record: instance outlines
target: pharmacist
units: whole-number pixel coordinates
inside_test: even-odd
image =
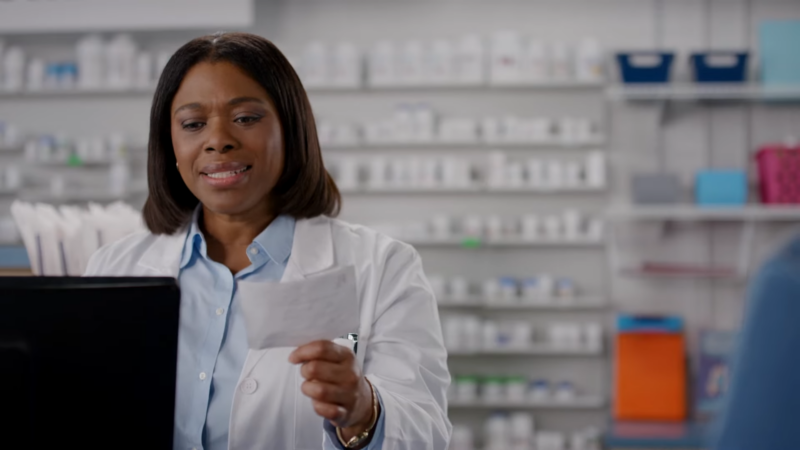
[[[174,445],[175,450],[302,450],[356,448],[399,450],[446,450],[452,428],[446,415],[446,392],[450,379],[435,300],[415,249],[371,230],[332,219],[341,205],[339,192],[323,165],[311,107],[301,82],[289,62],[273,44],[258,36],[237,33],[206,36],[187,43],[172,57],[161,76],[152,104],[148,161],[149,195],[143,214],[149,233],[134,235],[100,250],[89,262],[88,276],[176,276],[182,292]],[[358,357],[348,348],[329,341],[318,341],[293,349],[249,350],[237,286],[240,281],[298,280],[336,267],[355,265],[359,309]]]

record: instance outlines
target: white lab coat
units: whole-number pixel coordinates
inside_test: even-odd
[[[452,427],[447,416],[446,393],[450,380],[435,298],[424,274],[420,257],[412,247],[363,227],[324,217],[297,221],[292,250],[282,281],[298,280],[337,266],[355,265],[360,311],[357,359],[367,377],[380,393],[384,405],[385,431],[383,450],[445,450],[448,446]],[[230,423],[229,450],[321,450],[325,436],[322,419],[314,412],[311,401],[299,389],[303,381],[298,367],[287,363],[292,348],[249,350],[233,402]],[[92,257],[87,270],[87,276],[178,276],[180,259],[186,230],[170,236],[138,233],[101,249]]]

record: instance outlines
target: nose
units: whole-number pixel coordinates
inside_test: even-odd
[[[227,125],[224,120],[214,120],[209,122],[207,126],[210,128],[209,138],[205,145],[205,151],[215,151],[220,153],[224,153],[238,148],[239,144],[235,137],[230,132]]]

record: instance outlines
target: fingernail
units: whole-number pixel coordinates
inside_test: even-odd
[[[346,417],[347,413],[346,409],[342,408],[344,407],[339,406],[337,408],[339,415],[339,420],[343,420]]]

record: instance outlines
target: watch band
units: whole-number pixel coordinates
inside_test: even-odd
[[[347,449],[352,449],[357,447],[369,438],[378,420],[378,401],[375,389],[371,382],[366,377],[365,379],[370,387],[372,396],[373,416],[369,427],[363,432],[353,437],[349,440],[345,441],[341,433],[341,428],[336,427],[336,434],[341,445]]]

